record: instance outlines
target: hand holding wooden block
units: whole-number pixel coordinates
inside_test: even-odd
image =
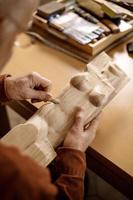
[[[74,116],[77,106],[81,106],[85,111],[85,126],[95,117],[99,114],[106,104],[118,93],[120,89],[124,86],[128,79],[124,72],[120,69],[112,62],[111,58],[104,53],[103,53],[98,56],[91,62],[88,64],[86,72],[81,73],[75,76],[71,79],[69,84],[58,97],[60,104],[47,103],[40,108],[28,121],[24,124],[19,125],[13,129],[5,136],[1,140],[4,144],[9,145],[13,145],[19,148],[22,152],[27,154],[37,161],[40,164],[46,166],[55,158],[56,154],[54,150],[57,146],[61,144],[72,125],[74,120]]]

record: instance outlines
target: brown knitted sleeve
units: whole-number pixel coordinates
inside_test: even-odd
[[[8,99],[5,92],[4,82],[6,78],[12,76],[8,74],[3,74],[5,75],[0,75],[0,103],[3,103],[8,101]]]
[[[55,183],[59,190],[57,198],[59,200],[83,200],[84,192],[84,179],[86,167],[86,159],[85,154],[78,150],[63,147],[58,149],[58,155],[56,159],[55,172],[58,178],[57,179]]]
[[[0,200],[44,200],[42,199],[51,200],[55,200],[55,199],[57,192],[57,188],[51,183],[51,179],[50,175],[49,170],[45,168],[40,166],[30,158],[25,155],[22,155],[16,148],[12,147],[7,147],[1,144],[0,145]]]

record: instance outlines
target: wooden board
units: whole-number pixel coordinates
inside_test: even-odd
[[[13,129],[5,136],[1,140],[4,144],[9,145],[13,145],[19,148],[23,153],[27,154],[37,161],[41,165],[46,166],[55,158],[56,154],[54,148],[58,146],[63,141],[65,136],[73,123],[75,110],[78,105],[82,106],[85,111],[85,126],[92,120],[119,91],[125,84],[128,80],[126,74],[118,67],[114,64],[110,58],[104,53],[102,53],[91,62],[87,67],[87,71],[79,74],[73,77],[70,82],[59,96],[58,95],[59,104],[47,103],[40,108],[35,114],[32,118],[31,118],[24,124],[19,125]]]

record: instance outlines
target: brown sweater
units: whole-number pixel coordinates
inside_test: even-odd
[[[86,167],[85,154],[77,150],[72,149],[63,147],[58,149],[57,153],[57,157],[55,162],[52,168],[52,171],[56,177],[55,183],[52,181],[49,170],[40,166],[30,158],[26,156],[21,154],[16,148],[12,147],[7,147],[1,144],[0,145],[0,199],[5,200],[45,200],[43,199],[50,200],[82,200],[84,193],[84,176]],[[4,80],[6,77],[6,75],[0,77],[0,101],[7,101],[6,95],[4,89]]]

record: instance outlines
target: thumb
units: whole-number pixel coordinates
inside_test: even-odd
[[[80,107],[78,107],[76,111],[75,120],[73,126],[74,127],[79,128],[83,127],[84,121],[84,110]]]

